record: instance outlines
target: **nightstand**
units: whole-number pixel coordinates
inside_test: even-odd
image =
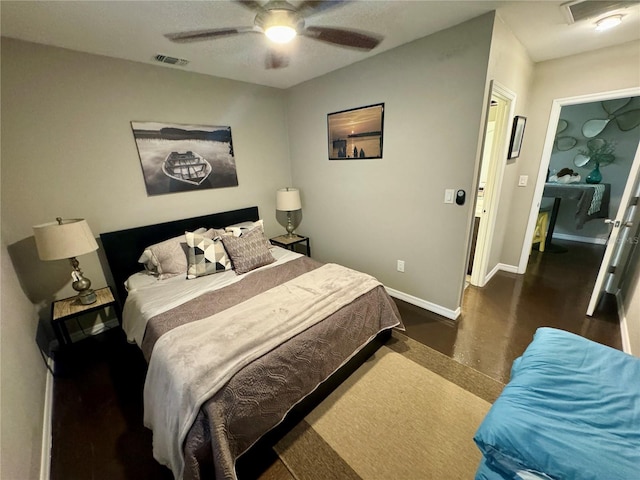
[[[77,296],[71,297],[53,302],[51,307],[52,313],[51,319],[52,325],[61,347],[69,345],[73,343],[66,326],[66,321],[94,311],[104,309],[110,306],[114,307],[119,323],[121,323],[120,313],[112,291],[110,286],[95,290],[97,301],[88,305],[81,304]]]
[[[292,251],[297,251],[296,246],[300,246],[305,250],[301,252],[298,252],[310,257],[310,245],[309,238],[301,235],[294,234],[293,237],[288,237],[287,235],[283,235],[269,239],[272,244],[273,244]]]

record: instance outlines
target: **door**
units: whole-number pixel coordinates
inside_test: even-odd
[[[618,211],[614,219],[604,219],[605,223],[609,223],[612,228],[603,259],[590,300],[587,311],[587,315],[592,315],[600,299],[605,291],[609,293],[616,293],[634,242],[633,232],[637,231],[637,223],[639,206],[638,201],[640,194],[640,146],[639,144],[629,175],[629,179],[626,184]]]

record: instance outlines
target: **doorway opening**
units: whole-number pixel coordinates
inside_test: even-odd
[[[491,93],[484,138],[478,185],[472,238],[467,267],[467,282],[472,285],[482,287],[488,282],[495,272],[487,272],[492,250],[492,246],[497,217],[498,205],[506,163],[510,120],[514,112],[516,95],[505,87],[494,81],[491,85]]]
[[[619,91],[607,92],[555,100],[553,103],[539,172],[529,217],[528,226],[523,242],[518,273],[524,273],[527,268],[533,235],[541,203],[549,200],[545,195],[545,184],[556,176],[560,165],[552,164],[552,158],[559,153],[566,153],[565,160],[568,164],[561,166],[578,174],[583,185],[586,177],[594,166],[585,162],[581,155],[589,157],[589,141],[593,139],[620,141],[620,132],[631,136],[631,140],[624,153],[620,150],[618,159],[613,159],[610,166],[619,169],[624,165],[627,171],[618,172],[619,179],[615,180],[614,168],[603,167],[602,171],[605,178],[602,182],[611,186],[609,216],[600,218],[591,218],[585,225],[585,231],[591,231],[592,243],[605,245],[598,275],[596,279],[590,278],[595,284],[586,314],[591,316],[603,292],[608,269],[613,258],[621,259],[615,254],[618,243],[618,235],[624,230],[625,220],[629,215],[629,205],[633,201],[632,192],[640,174],[640,131],[637,124],[615,121],[616,111],[623,113],[634,107],[627,107],[623,100],[628,98],[639,102],[640,89],[634,88]],[[575,134],[567,134],[567,122],[562,113],[575,106],[587,106],[591,104],[600,111],[600,122],[604,122],[603,117],[608,119],[597,132],[590,128],[598,117],[583,120],[574,130]],[[575,227],[560,228],[559,233],[553,237],[570,241],[583,241],[587,236]],[[573,211],[564,211],[564,221],[571,219],[576,220],[576,203],[567,203],[563,206]],[[545,249],[544,255],[557,255],[560,262],[563,253],[554,253]],[[558,222],[549,228],[552,232],[557,230]],[[554,222],[563,221],[560,213]],[[614,189],[613,181],[617,182]],[[608,114],[608,109],[614,113]],[[547,245],[550,239],[548,235]]]

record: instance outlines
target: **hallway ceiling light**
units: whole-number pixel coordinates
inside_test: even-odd
[[[596,22],[596,31],[601,32],[599,31],[604,31],[610,29],[619,25],[622,23],[622,17],[624,16],[617,14],[619,15],[612,15],[601,19]]]

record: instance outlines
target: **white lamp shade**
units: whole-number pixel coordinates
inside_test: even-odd
[[[276,209],[282,211],[292,211],[301,209],[301,205],[300,194],[298,189],[289,187],[289,188],[280,189],[277,191],[276,202]]]
[[[33,227],[34,235],[39,256],[43,260],[51,260],[66,259],[89,253],[98,249],[98,246],[92,233],[85,219],[67,219],[62,221],[62,225],[57,222],[53,222]]]

